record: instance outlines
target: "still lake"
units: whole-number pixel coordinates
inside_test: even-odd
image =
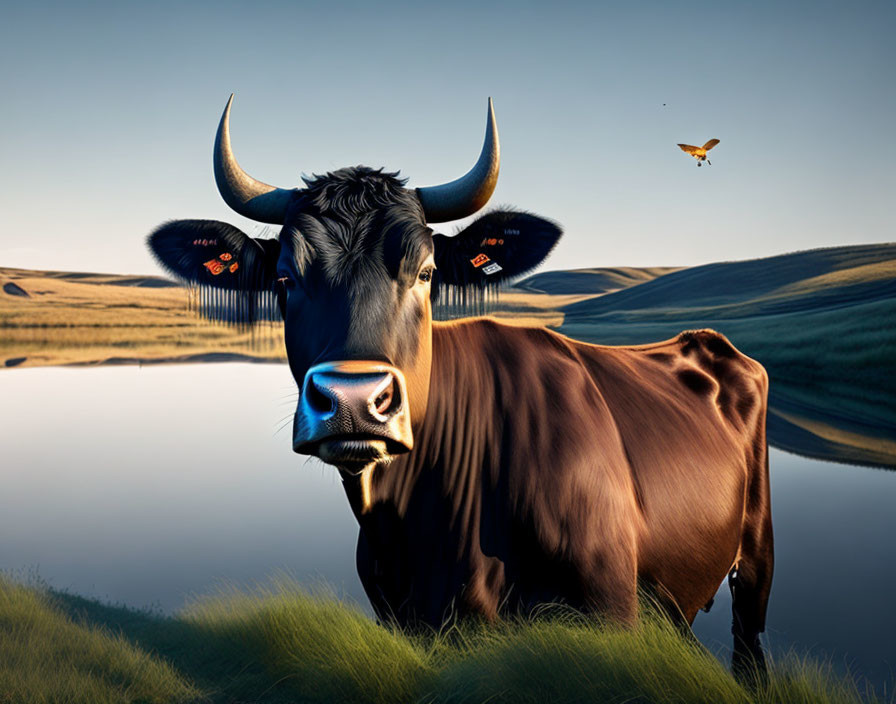
[[[180,366],[70,368],[30,368],[0,373],[0,571],[24,576],[35,572],[53,587],[116,603],[175,611],[193,595],[206,594],[222,583],[251,585],[284,570],[304,583],[326,582],[338,593],[368,608],[353,562],[357,529],[335,469],[292,453],[290,438],[296,388],[285,364],[196,364]],[[896,675],[896,472],[820,461],[771,450],[771,469],[776,565],[765,640],[773,656],[792,650],[862,674],[880,689]],[[730,647],[730,599],[724,586],[710,613],[698,615],[694,632],[717,653]]]

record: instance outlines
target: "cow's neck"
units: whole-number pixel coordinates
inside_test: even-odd
[[[367,475],[350,478],[344,482],[349,501],[362,529],[370,532],[373,542],[384,530],[384,516],[388,516],[391,530],[397,530],[409,513],[429,512],[429,520],[422,524],[427,532],[442,535],[449,531],[472,539],[477,531],[481,474],[492,464],[487,460],[492,451],[497,451],[495,422],[500,416],[500,395],[496,385],[495,367],[498,360],[489,357],[490,350],[483,343],[482,326],[491,324],[480,319],[458,323],[434,324],[432,338],[433,352],[429,399],[425,420],[414,430],[415,448],[411,453],[399,457],[390,464],[375,466]],[[414,520],[414,529],[420,531],[421,525]]]

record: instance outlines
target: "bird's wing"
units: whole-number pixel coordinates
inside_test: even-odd
[[[702,148],[706,151],[708,151],[718,144],[719,144],[720,140],[718,139],[711,139],[705,143]]]
[[[678,144],[679,147],[685,152],[694,156],[700,148],[691,145],[683,144]]]

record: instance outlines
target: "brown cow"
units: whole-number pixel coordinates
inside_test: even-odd
[[[735,666],[764,665],[760,643],[772,575],[773,551],[765,429],[767,378],[762,366],[738,352],[722,335],[708,330],[688,332],[666,342],[636,347],[603,347],[576,342],[548,330],[511,327],[481,318],[449,323],[432,322],[433,280],[456,287],[475,287],[518,274],[540,262],[560,235],[559,228],[536,216],[504,211],[484,216],[453,238],[433,233],[427,223],[466,216],[487,202],[498,174],[497,132],[491,110],[483,154],[471,173],[447,185],[410,191],[394,175],[357,166],[306,181],[306,189],[274,189],[245,175],[230,153],[228,102],[216,142],[215,171],[226,202],[245,215],[283,226],[278,240],[253,240],[226,223],[176,220],[153,233],[149,245],[169,270],[200,284],[251,292],[277,285],[291,370],[301,392],[294,425],[294,449],[337,465],[360,528],[357,559],[360,577],[378,616],[405,624],[440,624],[449,613],[494,616],[502,609],[525,612],[553,600],[630,622],[636,618],[638,586],[649,589],[689,624],[728,574],[733,594]]]

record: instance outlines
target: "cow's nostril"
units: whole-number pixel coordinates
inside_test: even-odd
[[[370,405],[371,410],[377,415],[383,418],[393,415],[400,410],[402,403],[400,387],[395,377],[391,375],[389,381],[385,388],[383,388]]]
[[[315,382],[313,377],[311,377],[307,386],[306,393],[306,399],[310,408],[319,413],[323,414],[332,412],[335,407],[335,402],[333,398],[322,391]]]
[[[374,405],[376,412],[382,415],[386,415],[391,407],[393,399],[395,395],[394,390],[394,379],[393,382],[388,385],[374,401]]]

